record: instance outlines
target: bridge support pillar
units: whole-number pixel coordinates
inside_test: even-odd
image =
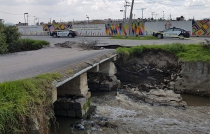
[[[89,109],[91,101],[91,93],[87,91],[89,90],[87,83],[87,73],[83,73],[70,81],[64,84],[57,88],[58,99],[54,104],[55,115],[72,117],[83,118]]]
[[[112,61],[108,61],[101,63],[99,66],[99,70],[98,72],[88,71],[88,86],[90,89],[90,91],[109,91],[113,89],[116,89],[120,84],[120,82],[115,75],[115,74],[117,71],[115,65]]]
[[[68,82],[59,87],[58,86],[57,93],[58,91],[58,96],[72,95],[83,96],[85,97],[87,95],[89,88],[88,90],[87,77],[87,73],[84,73],[80,75]]]

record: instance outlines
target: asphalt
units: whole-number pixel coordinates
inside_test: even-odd
[[[81,51],[77,49],[52,47],[47,47],[49,48],[44,48],[39,50],[33,51],[21,52],[17,53],[0,55],[0,82],[11,81],[35,76],[40,74],[52,72],[57,69],[66,66],[90,59],[100,55],[102,55],[109,52],[113,52],[114,50],[107,49],[101,50],[89,50]]]
[[[54,38],[50,36],[24,36],[21,38],[27,38],[41,40],[45,40],[49,42],[50,42],[52,47],[54,46],[54,44],[63,42],[68,41],[75,41],[79,42],[86,41],[97,41],[97,45],[100,46],[108,46],[112,45],[127,46],[147,45],[160,44],[164,44],[181,43],[186,44],[199,43],[204,41],[204,39],[206,39],[210,40],[210,37],[192,37],[187,39],[169,38],[160,39],[154,40],[126,40],[114,39],[110,39],[110,37],[82,37],[68,38],[66,37]]]

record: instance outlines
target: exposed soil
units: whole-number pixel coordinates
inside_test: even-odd
[[[61,43],[53,44],[58,47],[71,48],[79,48],[81,50],[95,50],[102,49],[104,48],[97,47],[97,41],[90,41],[84,40],[80,42],[72,41],[68,41]]]

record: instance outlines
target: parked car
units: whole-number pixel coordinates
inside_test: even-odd
[[[153,32],[153,36],[157,37],[161,39],[165,37],[177,37],[181,39],[188,38],[190,37],[190,31],[185,30],[185,29],[173,27],[174,28],[165,29],[167,30],[157,32]]]
[[[77,36],[77,32],[75,30],[71,29],[66,29],[62,30],[58,30],[54,31],[51,33],[49,34],[54,37],[54,38],[63,36],[64,37],[75,38],[73,37]]]

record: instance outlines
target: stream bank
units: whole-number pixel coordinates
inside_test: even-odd
[[[121,86],[117,88],[117,91],[109,92],[92,92],[91,105],[96,109],[87,118],[80,120],[68,122],[58,117],[61,123],[59,132],[63,134],[67,133],[88,134],[99,134],[97,133],[106,134],[114,133],[125,134],[138,134],[161,133],[165,134],[172,133],[187,134],[210,133],[210,109],[209,104],[210,100],[208,97],[204,99],[203,97],[196,100],[197,96],[189,96],[187,100],[186,94],[179,94],[182,93],[187,93],[177,89],[175,85],[176,81],[185,78],[183,71],[187,66],[171,53],[161,50],[147,50],[138,55],[126,60],[121,57],[121,58],[114,63],[117,68],[116,77],[122,82]],[[203,100],[205,102],[200,102],[199,104],[195,104],[194,100],[199,101]],[[205,92],[208,94],[208,87]],[[206,76],[208,76],[207,72]]]

